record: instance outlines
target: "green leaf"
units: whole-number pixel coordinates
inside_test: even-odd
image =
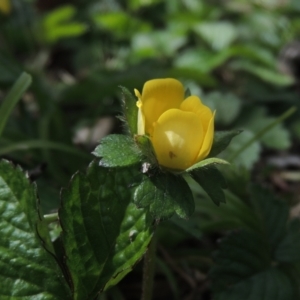
[[[188,218],[194,211],[194,201],[192,193],[186,181],[180,176],[168,173],[160,173],[149,177],[145,176],[141,183],[136,187],[134,195],[134,201],[138,207],[149,207],[150,213],[157,219],[166,219],[171,217],[175,213],[182,218]]]
[[[122,102],[124,117],[125,125],[130,135],[133,136],[138,133],[138,127],[137,129],[138,119],[138,109],[136,105],[137,99],[131,94],[127,88],[120,86],[123,95]]]
[[[242,106],[242,102],[240,98],[233,94],[229,93],[212,92],[203,96],[203,101],[206,105],[210,107],[212,111],[216,111],[215,122],[222,125],[227,126],[233,122],[239,116]]]
[[[222,21],[216,22],[206,22],[198,23],[194,28],[195,32],[201,36],[204,40],[210,44],[213,49],[219,51],[223,49],[228,47],[236,38],[238,34],[237,28],[232,24],[226,21]]]
[[[31,299],[43,299],[47,300],[64,299],[71,299],[71,293],[62,275],[61,271],[53,258],[53,250],[49,237],[45,223],[37,210],[37,198],[35,186],[31,184],[20,168],[16,168],[6,161],[0,161],[0,228],[1,232],[0,247],[0,298],[4,300]],[[42,246],[40,238],[43,240],[43,246],[47,248],[47,252]],[[50,256],[48,252],[52,252]]]
[[[210,166],[208,167],[194,170],[191,174],[194,179],[204,190],[209,196],[216,205],[219,205],[220,203],[224,203],[226,202],[224,193],[223,191],[227,186],[226,182],[224,178],[218,169],[214,166]]]
[[[10,115],[15,106],[31,83],[31,77],[28,73],[23,72],[19,77],[9,92],[6,96],[0,107],[0,137],[2,134],[3,130]]]
[[[259,185],[252,185],[250,190],[251,194],[251,202],[257,214],[261,229],[261,233],[263,234],[273,250],[277,247],[277,245],[285,235],[289,211],[287,204],[281,200],[275,197],[268,189],[260,187]]]
[[[107,136],[102,139],[100,145],[97,146],[93,153],[96,157],[101,157],[100,165],[107,167],[122,167],[138,163],[141,158],[141,154],[139,150],[134,142],[131,137],[124,135],[117,134],[113,134]]]
[[[44,31],[45,31],[44,35],[49,42],[55,42],[62,38],[77,36],[81,35],[86,31],[87,27],[84,23],[74,22],[72,20],[76,13],[76,8],[71,5],[66,5],[58,8],[52,11],[46,16],[44,17],[43,22]]]
[[[264,299],[291,300],[296,299],[294,293],[292,284],[287,275],[277,268],[272,266],[272,262],[266,241],[261,237],[251,232],[241,231],[232,234],[221,242],[219,251],[215,254],[216,265],[212,269],[210,273],[213,283],[214,299],[219,300],[253,300]]]
[[[278,122],[276,118],[268,116],[266,110],[262,107],[254,107],[243,121],[243,126],[255,133],[258,133],[272,124],[276,122],[275,126],[274,126],[263,135],[259,139],[265,146],[276,149],[280,150],[284,150],[290,147],[291,142],[290,137],[288,130],[284,128],[282,123]]]
[[[290,223],[287,229],[287,231],[283,238],[279,244],[276,248],[275,253],[274,255],[276,260],[280,262],[290,263],[299,262],[300,260],[300,223],[299,219],[295,219],[290,222]]]
[[[85,299],[94,299],[99,291],[112,284],[116,284],[116,278],[122,279],[122,272],[127,273],[145,252],[152,236],[152,219],[147,211],[137,208],[135,204],[131,202],[134,191],[131,187],[132,183],[139,174],[137,166],[117,169],[101,168],[95,162],[89,167],[87,176],[78,173],[73,177],[70,187],[62,193],[62,206],[59,212],[60,221],[63,229],[62,237],[66,255],[66,264],[72,279],[74,291],[74,300]]]
[[[258,66],[258,65],[245,61],[235,61],[232,65],[233,70],[238,71],[236,70],[241,70],[246,71],[256,76],[262,80],[268,83],[279,86],[289,86],[293,84],[294,83],[294,79],[284,74],[279,73],[277,70]]]
[[[253,165],[259,158],[261,147],[260,143],[256,140],[254,140],[256,137],[254,133],[248,130],[243,130],[243,133],[235,138],[231,142],[222,154],[221,156],[225,159],[239,167],[243,167],[249,170]],[[245,149],[245,144],[247,146]]]
[[[214,139],[211,151],[210,152],[209,157],[214,157],[220,153],[225,149],[227,148],[227,147],[230,143],[232,139],[232,138],[236,136],[242,132],[242,130],[233,130],[231,131],[220,131],[215,132],[214,137]]]
[[[186,168],[185,172],[189,172],[202,168],[207,167],[212,165],[221,164],[229,164],[228,162],[222,159],[215,157],[211,157],[213,158],[208,158],[201,161],[193,165],[187,169]]]

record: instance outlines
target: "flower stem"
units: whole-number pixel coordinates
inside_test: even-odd
[[[147,251],[144,257],[143,277],[142,290],[142,296],[141,300],[152,300],[153,288],[154,279],[155,267],[156,247],[157,243],[156,238],[156,234],[154,233],[151,241]]]
[[[44,215],[44,219],[48,224],[58,221],[58,213],[56,212],[57,213],[48,214]]]

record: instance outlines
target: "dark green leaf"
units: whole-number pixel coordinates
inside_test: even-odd
[[[157,219],[165,219],[171,217],[175,213],[182,218],[188,218],[194,211],[194,201],[193,196],[189,187],[185,180],[180,176],[175,175],[168,173],[160,173],[150,177],[144,176],[144,179],[136,188],[134,196],[135,202],[138,207],[147,207],[149,206],[151,214]]]
[[[123,96],[122,100],[123,110],[125,120],[124,121],[130,135],[134,135],[138,133],[137,127],[138,119],[138,109],[136,105],[137,99],[129,92],[127,88],[121,86],[120,88],[121,88]]]
[[[242,132],[242,130],[233,130],[231,131],[225,131],[215,132],[213,144],[212,148],[210,152],[209,157],[214,157],[218,155],[221,152],[228,146],[232,139],[234,137]]]
[[[281,262],[299,262],[300,260],[300,223],[299,219],[294,219],[296,220],[292,220],[287,229],[287,232],[277,247],[274,255],[276,259],[277,260]]]
[[[0,246],[0,298],[4,300],[25,299],[45,299],[49,300],[62,299],[71,299],[70,292],[62,275],[61,271],[51,255],[47,252],[53,252],[52,246],[49,240],[49,235],[37,209],[37,198],[35,186],[31,184],[26,176],[19,168],[15,168],[9,163],[5,161],[1,161],[0,166],[0,229],[1,233]],[[42,247],[40,238],[44,241],[43,245],[47,248],[47,251]]]
[[[253,185],[251,188],[251,200],[261,225],[261,230],[265,237],[269,242],[272,248],[275,249],[278,244],[285,234],[286,229],[286,225],[288,218],[288,207],[286,203],[281,200],[276,198],[270,191],[257,185]]]
[[[73,281],[74,293],[74,299],[94,299],[98,292],[104,289],[106,285],[117,284],[116,278],[121,279],[123,272],[127,273],[143,255],[152,237],[152,220],[147,212],[143,209],[137,209],[136,205],[131,202],[133,190],[131,186],[139,172],[137,167],[114,169],[100,167],[93,163],[88,170],[87,176],[76,174],[72,180],[70,188],[62,193],[62,206],[59,212],[60,219],[63,230],[62,236],[67,259],[66,263]]]
[[[0,137],[6,124],[7,120],[16,104],[20,99],[23,94],[29,86],[31,84],[31,80],[32,80],[30,75],[24,72],[19,76],[19,77],[5,98],[3,102],[0,107]]]
[[[100,164],[101,166],[110,167],[121,167],[130,165],[138,163],[140,160],[141,155],[136,145],[132,139],[128,136],[116,134],[112,134],[107,136],[102,139],[100,145],[97,146],[93,153],[95,156],[102,157]]]
[[[193,220],[191,219],[187,221],[179,218],[175,216],[176,217],[171,218],[170,220],[172,223],[174,225],[180,229],[185,232],[185,234],[192,236],[197,239],[200,239],[202,236],[202,232],[200,229],[198,222],[195,221],[197,220]]]
[[[202,185],[201,186],[210,197],[215,204],[218,205],[221,203],[225,203],[225,196],[223,190],[223,189],[227,187],[226,181],[220,172],[215,166],[211,165],[210,166],[203,168],[197,169],[191,172],[192,176],[198,184]]]
[[[215,256],[216,264],[212,269],[210,274],[213,281],[214,299],[219,300],[262,300],[264,299],[291,300],[295,299],[295,297],[292,284],[286,274],[271,265],[272,263],[268,246],[265,240],[259,235],[246,231],[242,231],[232,234],[221,242],[220,247]]]

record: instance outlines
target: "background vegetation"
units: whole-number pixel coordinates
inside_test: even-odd
[[[154,299],[283,300],[300,299],[300,224],[298,220],[300,208],[300,158],[299,154],[300,126],[299,80],[300,76],[300,2],[296,0],[171,0],[72,0],[13,0],[9,1],[1,0],[0,5],[0,100],[4,96],[24,69],[33,76],[32,84],[9,118],[0,138],[0,156],[21,165],[37,183],[40,199],[44,213],[51,213],[59,207],[60,187],[66,187],[72,174],[78,170],[85,170],[92,157],[90,153],[105,134],[122,132],[122,126],[116,116],[120,114],[121,84],[131,91],[135,88],[141,90],[145,81],[154,78],[173,77],[178,79],[216,112],[216,130],[244,129],[221,155],[232,163],[230,167],[222,168],[228,187],[225,193],[227,203],[216,206],[198,186],[193,189],[196,200],[196,212],[189,221],[174,218],[162,223],[158,230],[158,251],[154,289]],[[99,299],[139,299],[141,286],[141,263],[117,285],[109,290]],[[53,227],[53,240],[57,234]]]

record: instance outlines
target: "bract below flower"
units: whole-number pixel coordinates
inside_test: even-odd
[[[177,170],[184,170],[205,158],[210,152],[212,145],[214,133],[214,114],[207,106],[203,105],[200,99],[196,96],[190,96],[184,100],[184,87],[178,80],[170,78],[164,79],[155,79],[148,81],[144,84],[142,95],[135,89],[135,94],[138,98],[137,105],[139,109],[138,118],[138,135],[148,134],[153,145],[157,159],[160,165],[167,168]]]

